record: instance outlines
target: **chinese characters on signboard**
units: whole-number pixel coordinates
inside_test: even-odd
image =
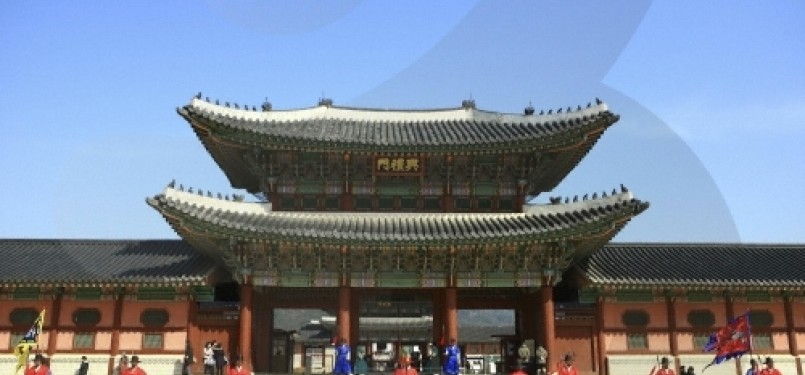
[[[376,174],[389,175],[419,175],[422,171],[421,159],[417,157],[376,157],[374,164],[374,170]]]

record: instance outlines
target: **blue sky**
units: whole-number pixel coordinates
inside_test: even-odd
[[[744,1],[566,2],[428,1],[349,1],[131,2],[82,1],[73,3],[8,1],[0,4],[0,195],[0,238],[177,238],[166,223],[144,201],[174,179],[184,185],[230,194],[234,191],[176,110],[199,91],[211,98],[257,106],[266,98],[278,109],[312,107],[322,95],[339,105],[393,108],[455,107],[471,96],[481,109],[520,113],[530,102],[537,110],[582,105],[600,96],[622,118],[555,191],[537,198],[608,191],[622,183],[653,206],[618,235],[617,241],[676,242],[804,242],[805,178],[801,165],[805,160],[805,27],[805,3],[798,1],[756,2]]]

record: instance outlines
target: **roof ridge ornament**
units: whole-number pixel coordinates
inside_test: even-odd
[[[272,105],[270,101],[269,103],[267,96],[261,106],[263,112],[267,112],[271,111],[272,107]]]
[[[532,105],[530,100],[529,103],[527,107],[525,107],[524,111],[524,115],[534,115],[535,111],[535,109]]]
[[[469,99],[462,100],[461,106],[466,110],[471,109],[476,109],[476,104],[474,98],[473,100],[471,96],[470,97]]]
[[[318,106],[324,106],[328,108],[332,107],[333,105],[333,100],[330,98],[325,97],[321,97],[318,102]]]

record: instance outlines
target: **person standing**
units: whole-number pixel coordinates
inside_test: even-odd
[[[49,367],[43,363],[45,358],[40,354],[36,354],[33,361],[33,365],[29,367],[25,370],[25,375],[51,375]]]
[[[139,358],[137,355],[133,355],[130,360],[130,367],[122,374],[125,375],[147,375],[147,373],[139,366],[140,362]]]
[[[87,375],[89,366],[88,360],[86,356],[82,356],[81,358],[81,362],[78,370],[77,371],[77,375]]]
[[[113,369],[113,375],[124,375],[126,371],[127,371],[129,367],[129,363],[128,358],[125,354],[119,359],[119,362],[117,366]]]
[[[748,368],[745,374],[746,375],[760,375],[761,371],[757,360],[753,359],[750,359],[750,365],[749,370]]]
[[[573,356],[569,353],[564,355],[563,359],[557,366],[557,375],[578,375],[578,370],[573,364]]]
[[[225,375],[225,368],[227,364],[226,356],[222,346],[220,342],[216,342],[213,346],[213,356],[215,364],[216,371],[215,372],[216,375]]]
[[[458,375],[459,373],[461,357],[461,351],[459,347],[455,338],[451,338],[449,345],[445,349],[444,353],[445,357],[445,362],[443,366],[443,373],[447,375]]]
[[[210,341],[205,344],[203,352],[204,372],[205,375],[214,375],[215,371],[215,362],[213,348],[213,343],[214,342]]]
[[[650,375],[673,375],[675,374],[673,370],[669,368],[669,359],[663,356],[659,364],[660,368],[655,364],[650,373]],[[683,375],[681,371],[680,370],[680,375]]]
[[[408,361],[404,360],[400,362],[399,361],[397,367],[393,373],[393,375],[419,375],[418,369],[413,368],[410,360]]]
[[[338,343],[335,348],[336,356],[335,362],[333,370],[333,374],[338,375],[350,375],[352,371],[350,363],[350,347],[346,341],[343,337],[338,339]]]

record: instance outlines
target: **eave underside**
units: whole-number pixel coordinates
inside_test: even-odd
[[[443,215],[410,215],[407,221],[390,214],[380,214],[345,223],[350,216],[318,214],[328,219],[311,215],[285,213],[268,219],[254,215],[228,215],[158,197],[148,201],[163,215],[178,234],[198,250],[226,265],[236,278],[251,278],[255,283],[270,286],[338,286],[347,283],[355,286],[442,287],[454,280],[457,286],[472,287],[537,286],[546,281],[554,283],[567,268],[602,247],[633,217],[646,208],[648,204],[630,199],[612,207],[581,212],[569,212],[565,215],[464,215],[465,222],[457,218],[445,219]],[[494,217],[506,218],[495,221]]]

